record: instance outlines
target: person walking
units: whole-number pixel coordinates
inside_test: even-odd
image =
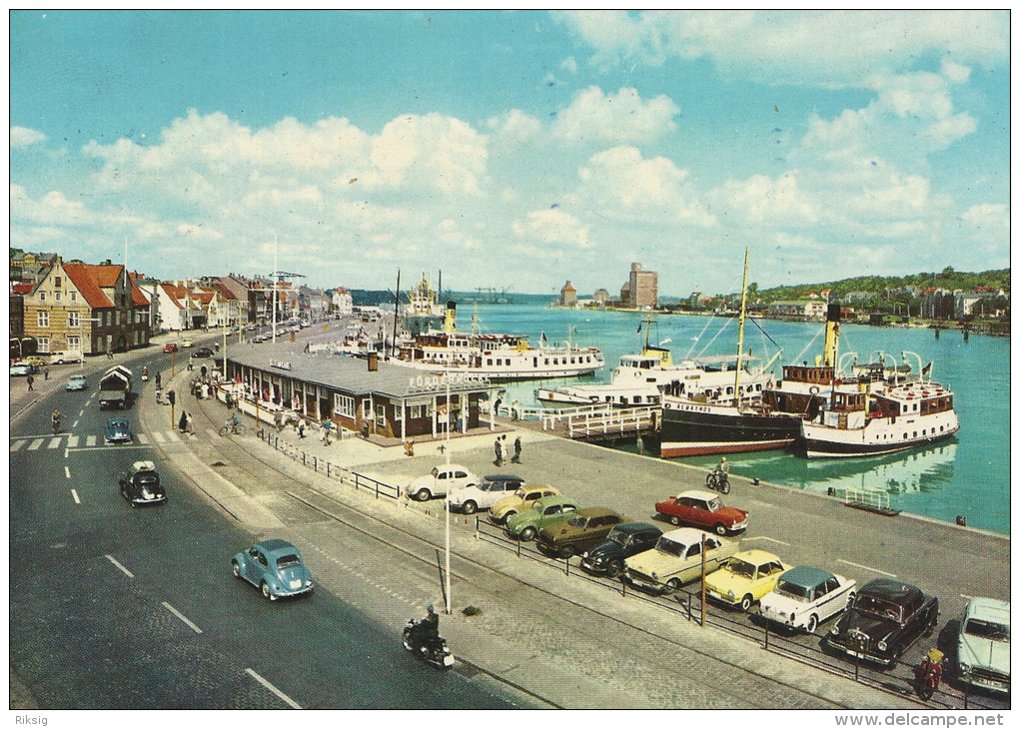
[[[330,432],[332,428],[332,423],[328,420],[323,420],[321,425],[322,433],[322,441],[324,445],[328,446],[330,443]]]
[[[282,429],[282,414],[278,411],[274,413],[274,426],[279,433]]]
[[[156,372],[154,380],[157,389],[161,388],[161,374],[160,372]]]
[[[303,419],[299,421],[297,428],[299,439],[304,439],[305,437],[306,426]]]
[[[182,408],[182,413],[178,425],[179,429],[182,433],[186,432],[187,424],[187,413]]]
[[[186,432],[190,435],[194,436],[193,421],[193,417],[191,413],[188,413],[186,419]]]
[[[43,366],[44,380],[48,380],[49,370],[49,369],[48,365],[44,364]]]
[[[500,439],[497,435],[494,445],[495,456],[494,465],[499,466],[503,465],[503,457],[502,444]]]
[[[517,436],[513,444],[514,454],[511,460],[512,463],[520,464],[522,460],[520,460],[522,449],[522,445],[520,436]]]
[[[32,374],[28,374],[26,380],[29,392],[34,391],[34,378]]]

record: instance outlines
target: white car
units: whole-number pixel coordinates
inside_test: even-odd
[[[479,483],[471,484],[452,493],[449,498],[452,510],[459,511],[465,514],[472,514],[479,510],[488,510],[500,499],[515,492],[518,488],[524,485],[524,481],[521,477],[507,474],[485,475]]]
[[[844,611],[851,603],[855,595],[856,581],[814,567],[798,566],[789,570],[782,575],[773,591],[763,596],[760,601],[761,616],[792,630],[802,630],[813,634],[820,623]]]
[[[50,364],[57,364],[74,363],[78,364],[83,362],[83,354],[79,351],[60,351],[56,352],[51,352],[49,360]]]
[[[456,490],[481,481],[478,477],[462,465],[451,464],[434,467],[430,474],[413,479],[408,485],[406,492],[408,498],[424,502],[434,498],[440,498]]]

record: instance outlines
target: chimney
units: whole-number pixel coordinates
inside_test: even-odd
[[[374,372],[378,371],[378,367],[379,363],[378,358],[378,353],[374,352],[369,352],[367,360],[369,372]]]

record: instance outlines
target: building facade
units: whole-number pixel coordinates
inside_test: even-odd
[[[560,294],[559,305],[563,307],[575,307],[577,304],[577,289],[570,283],[569,279],[561,289]]]
[[[656,272],[643,270],[641,263],[633,262],[631,266],[630,274],[626,291],[628,298],[624,300],[625,305],[631,308],[656,308],[658,304],[658,278]]]

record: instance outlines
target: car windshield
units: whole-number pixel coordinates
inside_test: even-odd
[[[754,579],[756,572],[756,566],[753,564],[740,559],[730,559],[726,566],[726,569],[740,576],[750,579]]]
[[[569,525],[580,528],[583,528],[587,526],[587,517],[581,516],[575,516],[568,521]]]
[[[796,600],[806,602],[811,600],[813,591],[812,588],[799,585],[787,581],[781,580],[776,588],[776,592]]]
[[[624,531],[617,529],[613,529],[608,536],[608,540],[616,543],[622,546],[627,546],[629,539],[629,535]]]
[[[964,632],[968,635],[1008,644],[1010,643],[1010,626],[973,618],[967,621]]]
[[[717,498],[712,498],[706,502],[706,507],[708,511],[713,512],[718,511],[721,507],[721,501]]]
[[[863,594],[859,596],[854,605],[855,609],[875,616],[898,621],[900,617],[900,607],[894,603],[872,595]]]
[[[300,556],[294,553],[281,555],[277,560],[277,566],[281,569],[285,569],[300,565]]]
[[[656,546],[657,550],[670,555],[679,556],[683,556],[687,549],[685,545],[675,541],[667,539],[660,539]]]

